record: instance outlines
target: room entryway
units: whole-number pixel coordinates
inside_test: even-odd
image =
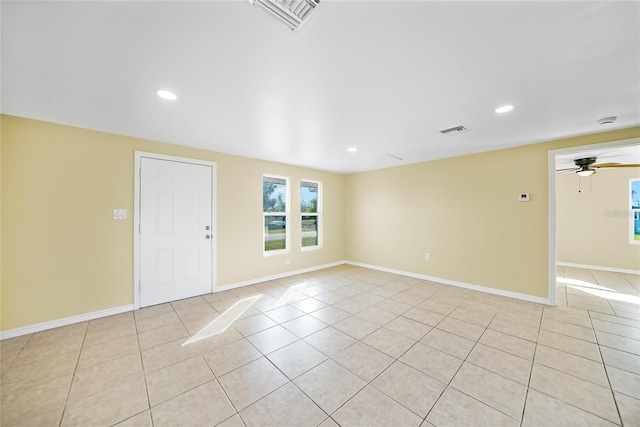
[[[637,268],[631,270],[608,264],[609,259],[605,258],[599,262],[588,261],[576,263],[574,261],[557,263],[566,260],[558,259],[558,225],[557,217],[561,206],[558,202],[558,176],[564,177],[575,176],[575,192],[579,193],[583,191],[587,194],[591,192],[591,176],[581,177],[576,174],[578,168],[575,159],[588,158],[595,158],[594,168],[601,170],[594,180],[604,179],[608,173],[638,162],[637,157],[640,139],[632,138],[630,139],[558,149],[549,151],[548,177],[549,189],[549,300],[551,305],[566,306],[568,302],[565,284],[562,280],[565,269],[577,268],[586,271],[592,270],[625,274],[636,272]],[[600,238],[603,231],[594,232],[600,223],[594,222],[583,226],[584,231],[580,230],[585,247],[593,245],[603,252],[603,247],[610,252],[612,242],[624,247],[630,244],[624,236],[621,240],[618,235],[607,240]],[[589,219],[595,220],[601,216],[606,219],[608,210],[624,213],[626,200],[608,199],[606,205],[594,205],[587,210],[591,212],[579,213],[581,225]],[[581,309],[590,309],[589,304],[600,305],[609,305],[598,298],[581,296],[586,304]],[[573,307],[577,308],[577,301],[581,292],[587,288],[580,286],[578,294],[574,296]],[[572,241],[566,237],[577,233],[569,233],[565,230],[559,234],[564,236],[563,242]],[[568,175],[556,175],[559,168]],[[620,218],[611,217],[609,223]],[[569,287],[576,293],[577,287]],[[599,169],[598,164],[603,164],[602,169]],[[623,187],[628,189],[626,181]],[[566,200],[566,190],[563,194]],[[621,210],[615,211],[619,206]],[[602,192],[602,187],[597,188]],[[564,224],[569,224],[565,219]]]
[[[139,189],[138,230],[139,255],[138,260],[138,286],[139,308],[212,292],[214,280],[214,198],[215,164],[174,158],[156,158],[137,153]]]

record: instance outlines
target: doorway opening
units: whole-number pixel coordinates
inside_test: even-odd
[[[606,260],[599,263],[589,259],[580,260],[579,254],[570,263],[566,258],[568,236],[575,236],[577,248],[582,242],[582,248],[593,253],[603,251],[604,243],[593,234],[599,226],[596,222],[587,222],[585,211],[579,212],[570,211],[569,216],[576,220],[569,224],[566,211],[560,209],[575,208],[566,200],[567,194],[566,186],[568,178],[571,186],[575,186],[575,195],[581,194],[585,200],[591,190],[606,191],[599,186],[609,173],[609,167],[597,169],[595,177],[586,174],[581,177],[577,175],[576,159],[597,158],[595,164],[640,164],[640,138],[629,139],[549,151],[549,303],[553,305],[560,304],[567,304],[567,294],[562,295],[565,290],[577,300],[584,294],[585,307],[594,302],[596,297],[611,300],[626,298],[618,289],[610,289],[597,283],[598,276],[618,274],[638,274],[638,269],[626,269],[607,265]],[[617,212],[628,212],[629,207],[618,209],[609,204],[596,206],[589,214],[604,217],[598,219],[603,220],[609,210]],[[571,277],[558,277],[558,270],[573,273]],[[577,224],[577,218],[584,222],[579,230],[569,229]],[[630,170],[632,169],[609,166],[617,170]],[[561,169],[566,169],[566,174],[556,174]],[[622,242],[618,239],[619,244],[628,245],[628,241]],[[627,218],[617,218],[624,223]],[[630,290],[633,295],[635,291],[631,286]],[[561,246],[559,252],[559,237]],[[559,260],[559,254],[563,259]],[[607,307],[603,304],[603,310]]]

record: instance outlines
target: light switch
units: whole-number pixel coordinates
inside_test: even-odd
[[[114,209],[113,212],[113,219],[116,220],[122,220],[126,219],[127,215],[127,210],[125,209]]]

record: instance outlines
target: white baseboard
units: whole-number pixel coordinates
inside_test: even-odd
[[[45,322],[5,331],[0,331],[0,340],[16,337],[68,325],[96,319],[99,318],[122,313],[134,310],[134,305],[132,304],[98,311]],[[216,288],[213,292],[219,292],[245,286],[288,277],[346,264],[345,260],[336,262],[269,276],[253,279]]]
[[[548,299],[492,288],[409,272],[372,265],[351,261],[342,261],[335,262],[269,276],[252,279],[218,287],[213,292],[220,292],[241,287],[284,278],[346,264],[367,268],[400,275],[478,291],[527,301],[544,304],[550,304]],[[68,325],[135,310],[134,305],[131,304],[64,318],[0,332],[0,340],[6,339]],[[578,266],[582,268],[598,269],[590,266],[569,265],[565,266]],[[640,274],[631,270],[620,271],[635,274]]]
[[[227,285],[216,287],[213,292],[215,293],[229,290],[237,288],[280,279],[306,273],[342,265],[348,263],[346,260],[321,265],[274,275],[252,279]]]
[[[497,295],[546,305],[550,305],[550,300],[544,298],[493,288],[456,281],[399,270],[356,262],[351,261],[347,261],[347,264],[376,270],[410,277],[444,284]]]
[[[572,263],[560,262],[555,263],[557,266],[570,267],[595,270],[612,272],[629,274],[640,275],[640,270],[636,270],[616,268],[611,267],[597,266],[580,264]]]
[[[133,310],[133,304],[121,306],[93,312],[83,314],[50,321],[27,326],[0,332],[0,340],[16,337],[55,328],[60,327],[104,317],[131,311]]]

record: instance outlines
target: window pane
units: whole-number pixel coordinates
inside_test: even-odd
[[[268,177],[263,177],[263,212],[286,212],[286,180]]]
[[[318,211],[317,207],[318,197],[318,184],[316,183],[307,182],[301,181],[301,213],[317,213]]]
[[[318,244],[318,227],[317,223],[318,221],[318,216],[302,216],[302,247],[317,246]]]
[[[633,215],[631,226],[633,227],[632,231],[633,241],[636,242],[640,242],[640,180],[631,180],[630,183],[631,190],[630,195],[630,199],[631,211]]]
[[[265,251],[280,250],[286,249],[286,216],[264,216],[264,222],[265,236],[264,249]]]

